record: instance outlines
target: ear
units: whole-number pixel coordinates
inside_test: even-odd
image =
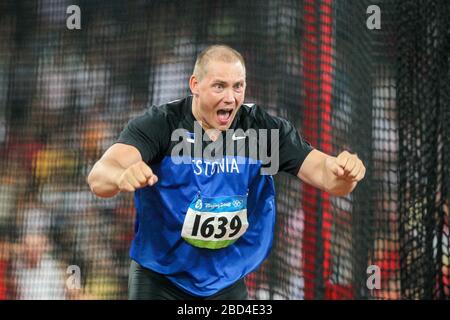
[[[196,76],[195,75],[191,75],[189,82],[190,89],[192,93],[194,96],[198,96],[199,92],[198,87],[199,82]]]

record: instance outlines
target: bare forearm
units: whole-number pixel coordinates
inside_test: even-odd
[[[115,196],[119,192],[119,188],[117,182],[120,176],[125,170],[118,162],[111,160],[101,160],[96,163],[92,169],[88,177],[88,183],[93,193],[97,196],[107,198]]]
[[[329,193],[335,196],[343,196],[353,191],[359,181],[363,179],[366,171],[365,167],[360,159],[355,155],[353,155],[346,151],[341,152],[337,157],[330,156],[315,149],[312,150],[304,161],[297,175],[301,180],[319,189]]]

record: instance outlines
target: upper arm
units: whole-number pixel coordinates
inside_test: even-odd
[[[134,146],[121,143],[115,143],[109,148],[107,150],[99,161],[110,161],[114,162],[118,164],[123,168],[127,168],[137,162],[142,161],[142,156],[138,149]]]
[[[171,137],[168,123],[163,112],[157,107],[152,107],[146,111],[146,113],[135,118],[128,122],[115,143],[132,147],[140,154],[142,160],[146,163],[151,163],[158,160],[164,153],[169,146]],[[124,146],[118,148],[132,150]]]
[[[308,141],[304,140],[295,127],[288,121],[282,118],[270,115],[259,108],[258,107],[259,112],[258,115],[264,127],[270,129],[269,133],[273,130],[278,130],[278,145],[271,145],[271,149],[275,147],[278,152],[279,165],[278,170],[293,175],[297,175],[298,172],[301,165],[313,148]],[[270,137],[271,142],[274,137]]]
[[[304,182],[322,190],[326,191],[324,180],[324,176],[325,162],[329,156],[322,152],[318,150],[314,149],[308,155],[303,162],[298,172],[297,176]]]

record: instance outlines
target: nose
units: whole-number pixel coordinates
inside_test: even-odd
[[[225,103],[230,104],[234,102],[234,95],[233,90],[229,89],[228,89],[224,91],[224,95],[223,100]]]

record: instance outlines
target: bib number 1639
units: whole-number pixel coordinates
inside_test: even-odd
[[[209,238],[212,236],[216,239],[220,239],[226,236],[228,230],[230,231],[227,237],[232,237],[238,234],[242,227],[242,221],[238,215],[233,216],[230,220],[226,216],[222,216],[216,217],[212,216],[208,217],[202,221],[202,215],[196,213],[195,217],[191,235],[195,237],[199,235],[204,238]]]

